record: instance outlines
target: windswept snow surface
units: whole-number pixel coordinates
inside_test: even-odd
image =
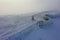
[[[5,17],[0,17],[0,40],[60,40],[60,27],[59,26],[60,26],[60,22],[59,21],[60,21],[60,15],[59,12],[53,12],[53,15],[52,15],[52,12],[42,12],[41,14],[37,14],[33,16],[35,17],[35,21],[33,21],[31,20],[31,16],[28,16],[28,17],[20,17],[20,16],[14,16],[12,17],[12,16],[9,16],[7,17],[5,16]],[[48,21],[44,21],[43,17],[45,16],[45,14],[48,14],[49,15],[49,17],[52,16],[53,18],[49,18],[49,20]],[[43,26],[39,26],[37,23],[42,20],[44,21]],[[46,13],[44,14],[44,13]],[[55,13],[55,14],[54,14]],[[57,14],[56,13],[57,13]]]
[[[10,36],[17,33],[18,32],[19,32],[33,24],[32,20],[31,22],[31,17],[30,16],[26,17],[26,16],[21,18],[20,16],[1,16],[0,21],[0,40],[4,40],[8,38]]]

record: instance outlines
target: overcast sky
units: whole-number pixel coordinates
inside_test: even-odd
[[[49,10],[60,10],[60,0],[0,0],[0,15],[8,15],[12,14],[12,15],[24,13],[35,12],[39,12]]]

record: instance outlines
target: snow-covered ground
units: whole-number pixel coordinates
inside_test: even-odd
[[[60,31],[59,33],[60,29],[60,26],[59,28],[60,24],[59,22],[60,18],[59,19],[60,15],[59,12],[41,12],[43,13],[39,13],[34,15],[33,14],[35,21],[32,21],[32,16],[27,16],[23,17],[17,16],[1,16],[0,19],[0,40],[59,40],[60,38],[59,39],[60,35]],[[45,21],[47,20],[44,20],[45,14],[48,14],[49,15],[49,20]],[[39,21],[43,21],[43,26],[39,26],[37,23],[39,23]],[[54,18],[50,18],[51,16]]]
[[[56,19],[53,19],[53,25],[48,25],[48,28],[43,28],[45,29],[41,28],[43,29],[34,30],[33,32],[30,32],[32,33],[28,35],[25,39],[26,40],[60,40],[60,21],[59,23],[60,18]],[[46,27],[46,26],[45,25],[45,27]]]
[[[19,32],[28,27],[32,24],[31,17],[27,16],[29,17],[24,17],[20,18],[20,16],[14,17],[16,16],[9,17],[11,16],[7,17],[9,16],[6,17],[6,16],[2,17],[1,16],[0,23],[0,40],[2,37],[3,40],[8,37],[18,32]]]

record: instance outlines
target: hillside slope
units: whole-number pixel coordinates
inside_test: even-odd
[[[46,12],[44,13],[43,11],[41,14],[39,13],[39,14],[35,14],[36,15],[28,16],[28,17],[24,17],[22,18],[20,16],[14,16],[14,17],[10,16],[9,17],[2,17],[0,18],[0,40],[59,40],[59,38],[60,36],[59,36],[60,34],[59,34],[60,32],[59,31],[60,31],[60,29],[59,29],[60,27],[59,27],[60,26],[59,24],[60,24],[59,21],[60,20],[60,15],[59,12],[53,12],[53,15],[51,14],[52,12],[48,12],[46,13]],[[46,16],[47,13],[48,16],[47,17],[49,18],[49,20],[46,20],[44,18]],[[34,19],[35,21],[32,20],[32,16],[34,16]],[[43,21],[43,23],[42,24],[40,23],[40,21]],[[55,38],[57,38],[55,39]],[[55,14],[54,13],[55,13]],[[57,13],[57,14],[56,13]],[[40,25],[41,24],[41,25]]]

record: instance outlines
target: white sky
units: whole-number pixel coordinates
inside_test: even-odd
[[[8,15],[12,14],[12,15],[24,13],[33,12],[38,12],[48,10],[60,10],[60,0],[0,0],[0,15]]]

